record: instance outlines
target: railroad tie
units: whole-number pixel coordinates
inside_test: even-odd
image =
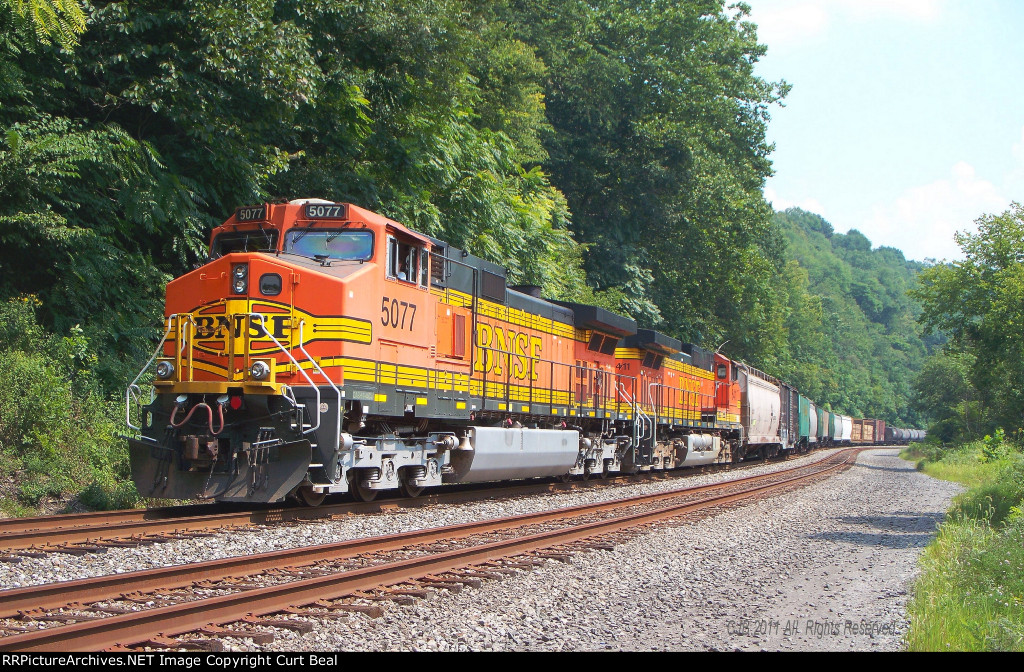
[[[393,602],[400,605],[407,606],[414,604],[416,602],[412,596],[396,594],[390,594],[382,595],[369,593],[361,592],[352,593],[351,597],[373,601],[384,602]]]
[[[268,632],[263,632],[240,630],[227,629],[219,626],[210,625],[197,630],[198,633],[218,638],[227,637],[242,639],[250,639],[256,644],[267,644],[272,643],[275,639],[275,634]]]
[[[452,572],[442,576],[430,575],[423,579],[431,583],[437,582],[446,583],[458,583],[473,588],[479,588],[482,584],[481,579],[463,575],[459,573]]]
[[[309,604],[309,605],[331,610],[361,613],[370,618],[379,618],[384,615],[384,611],[380,606],[374,605],[364,605],[345,603],[335,603],[324,600],[319,600]]]
[[[64,545],[52,547],[50,550],[54,553],[60,553],[72,555],[83,556],[93,552],[93,549],[97,549],[100,547],[87,547],[76,545]]]
[[[417,579],[417,582],[424,583],[431,587],[445,589],[453,593],[460,593],[464,585],[455,581],[438,579],[420,578],[422,579]]]
[[[265,619],[260,617],[249,615],[239,621],[251,624],[290,630],[300,634],[305,634],[311,632],[314,627],[313,623],[306,621],[300,621],[280,619]]]
[[[301,608],[289,607],[281,610],[281,613],[284,613],[324,620],[349,621],[351,617],[347,614],[329,613],[319,611],[309,608]]]
[[[203,651],[220,652],[224,650],[223,644],[219,640],[192,639],[182,640],[160,636],[158,636],[135,645],[137,647],[146,647],[193,650]]]
[[[410,599],[411,604],[414,598],[425,599],[429,598],[432,593],[429,589],[420,589],[409,587],[397,587],[395,588],[384,588],[384,590],[397,598],[406,597]],[[404,602],[399,602],[399,604],[404,604]]]
[[[474,568],[460,571],[466,576],[484,579],[499,580],[506,578],[506,574],[491,571],[479,570]]]

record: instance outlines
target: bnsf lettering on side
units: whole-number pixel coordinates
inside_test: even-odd
[[[537,380],[536,360],[541,358],[543,342],[541,338],[523,333],[517,333],[511,330],[507,331],[499,327],[480,323],[477,328],[477,352],[475,370],[481,372],[485,370],[497,376],[504,375],[505,358],[510,358],[512,367],[512,379],[526,379],[528,374],[532,380]]]

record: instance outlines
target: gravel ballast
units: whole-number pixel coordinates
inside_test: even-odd
[[[342,519],[243,529],[137,548],[112,548],[104,553],[79,556],[56,554],[40,558],[25,557],[17,564],[0,563],[0,586],[11,588],[225,558],[382,535],[504,517],[713,483],[771,472],[820,461],[837,450],[828,449],[780,462],[770,462],[739,470],[725,470],[688,474],[683,478],[518,497],[503,497],[497,492],[495,499],[456,505],[445,504],[389,511],[381,514],[355,515]]]
[[[690,523],[666,526],[608,550],[573,555],[569,564],[555,562],[454,595],[442,592],[406,607],[391,606],[380,620],[354,616],[351,623],[323,623],[306,635],[283,632],[265,650],[737,650],[784,649],[805,650],[900,650],[906,628],[905,607],[920,551],[929,542],[959,486],[927,477],[897,457],[897,449],[862,452],[856,465],[845,472],[805,488]]]
[[[927,477],[899,458],[895,448],[864,451],[851,469],[805,488],[730,509],[702,519],[662,525],[609,550],[575,554],[565,563],[553,561],[454,595],[441,589],[407,607],[389,603],[379,620],[354,613],[348,620],[322,621],[307,635],[275,628],[275,642],[258,647],[249,640],[225,640],[230,647],[245,650],[743,650],[774,649],[835,650],[899,650],[906,627],[905,606],[920,550],[928,543],[959,486]],[[491,518],[731,479],[820,459],[835,451],[820,451],[798,460],[764,464],[742,472],[701,474],[689,479],[390,512],[335,521],[255,529],[87,556],[51,556],[0,567],[0,584],[10,587],[196,561]]]

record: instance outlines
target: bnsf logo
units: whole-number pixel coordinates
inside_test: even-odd
[[[270,326],[270,333],[279,340],[289,335],[290,315],[279,315],[265,316],[262,324],[259,319],[243,315],[198,316],[194,318],[196,338],[205,339],[223,339],[229,331],[234,338],[241,338],[248,321],[248,338],[253,339],[265,338],[268,333],[263,324]]]
[[[372,325],[368,320],[343,316],[315,316],[302,311],[266,313],[257,309],[253,311],[257,316],[250,316],[245,301],[204,307],[192,311],[192,322],[194,326],[194,348],[212,354],[221,355],[231,351],[238,355],[246,351],[246,340],[249,354],[277,353],[279,349],[272,339],[276,340],[286,348],[298,347],[299,327],[301,322],[303,345],[316,341],[345,341],[363,344],[371,343]],[[264,307],[274,311],[286,307],[269,304]]]
[[[200,315],[194,317],[196,346],[199,350],[219,354],[226,351],[229,337],[235,341],[234,353],[241,354],[244,350],[244,339],[249,338],[249,353],[266,353],[278,351],[278,347],[268,339],[268,333],[285,347],[290,347],[291,325],[291,316],[286,314],[264,316],[264,321],[245,315]]]
[[[543,343],[541,338],[524,333],[520,333],[485,324],[477,324],[477,350],[475,360],[475,371],[492,373],[496,376],[504,376],[506,363],[511,360],[510,374],[513,379],[527,379],[537,380],[536,360],[541,357]]]

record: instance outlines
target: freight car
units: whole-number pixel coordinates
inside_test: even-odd
[[[923,441],[927,436],[927,432],[923,430],[886,427],[885,432],[886,442],[892,444],[906,445],[914,441]]]
[[[636,325],[633,320],[590,305],[543,300],[535,287],[507,286],[505,269],[355,205],[312,199],[240,208],[211,234],[209,263],[167,284],[165,333],[149,363],[126,390],[130,463],[138,491],[145,496],[175,499],[212,498],[225,501],[274,502],[292,496],[314,506],[330,493],[349,493],[363,501],[395,488],[409,497],[441,484],[547,477],[584,478],[773,456],[824,442],[850,442],[851,418],[831,415],[827,433],[823,414],[792,387],[747,365]],[[142,404],[139,383],[155,362],[154,394]]]

